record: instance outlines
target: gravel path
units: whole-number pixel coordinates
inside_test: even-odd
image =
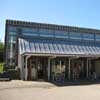
[[[9,82],[0,82],[0,100],[100,100],[100,87],[99,83],[98,85],[92,85],[76,86],[71,86],[59,87],[55,86],[52,84],[45,82],[34,82],[16,81],[13,81]]]
[[[27,81],[15,80],[11,80],[13,81],[4,82],[0,82],[0,90],[8,89],[19,88],[33,88],[31,87],[40,88],[50,88],[56,86],[52,84],[47,82],[44,82],[40,81],[42,82],[31,81]]]

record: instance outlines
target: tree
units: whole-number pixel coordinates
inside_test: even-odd
[[[0,62],[3,62],[4,54],[4,45],[1,41],[0,43]]]

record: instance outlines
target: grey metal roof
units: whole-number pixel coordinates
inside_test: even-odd
[[[45,42],[41,40],[39,41],[34,41],[36,40],[31,41],[19,38],[19,53],[22,54],[26,53],[35,54],[42,54],[57,55],[66,55],[66,56],[70,55],[74,55],[89,56],[99,56],[100,58],[100,47],[98,46],[83,45],[67,44],[64,42],[64,43],[47,41],[47,43],[45,40]]]

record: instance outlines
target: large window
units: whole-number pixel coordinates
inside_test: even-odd
[[[68,38],[68,32],[64,31],[55,31],[55,37],[58,38]]]
[[[83,33],[83,40],[94,40],[94,34],[92,33],[93,34],[87,33]]]
[[[14,35],[9,35],[9,42],[12,43],[16,43],[16,36]]]
[[[38,32],[38,29],[36,28],[22,28],[22,33],[33,33]]]
[[[9,42],[8,42],[10,45],[9,50],[10,54],[10,58],[12,58],[14,56],[16,48],[15,49],[16,41],[16,36],[14,36],[10,35],[9,38]]]
[[[7,58],[9,61],[8,65],[13,66],[15,66],[16,61],[15,63],[16,53],[16,36],[17,32],[18,31],[14,30],[16,28],[13,29],[12,27],[8,28],[10,29],[8,33],[8,37],[7,41],[8,39],[7,46],[8,44],[7,49]]]
[[[40,36],[43,37],[54,37],[55,33],[54,35],[54,30],[44,29],[39,29]]]
[[[81,40],[82,38],[82,34],[80,33],[70,32],[69,36],[71,40],[72,39],[77,39]]]
[[[17,30],[17,28],[13,26],[8,26],[8,31],[11,32],[16,32]]]
[[[16,35],[16,32],[9,32],[9,35]]]
[[[100,41],[100,34],[97,34],[95,35],[96,41]]]
[[[22,28],[22,34],[26,36],[39,36],[39,34],[38,29],[33,28],[35,29],[31,28]]]

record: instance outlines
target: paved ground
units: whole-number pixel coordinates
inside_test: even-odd
[[[52,84],[45,82],[30,82],[16,81],[12,81],[10,82],[0,82],[0,100],[100,100],[100,84],[90,85],[74,86],[70,86],[58,87]]]

